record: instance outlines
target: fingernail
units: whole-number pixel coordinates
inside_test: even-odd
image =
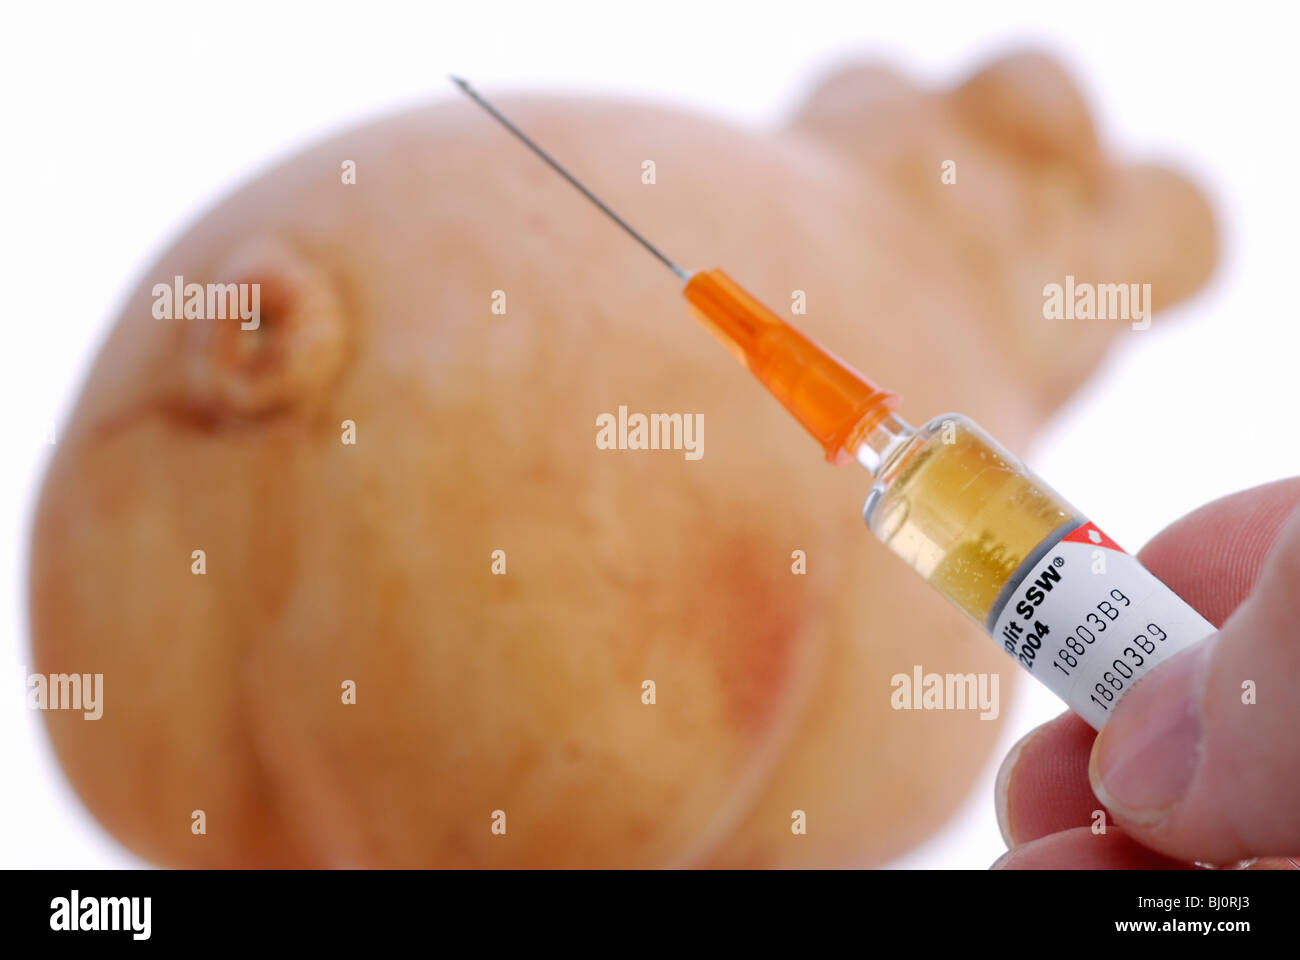
[[[999,768],[995,782],[995,809],[998,825],[1004,841],[1009,848],[1015,847],[1016,843],[1011,826],[1009,810],[1009,789],[1015,768],[1025,747],[1042,728],[1037,726],[1013,745]]]
[[[1090,757],[1089,776],[1097,798],[1115,814],[1137,823],[1152,823],[1164,817],[1187,793],[1200,760],[1202,731],[1201,701],[1209,655],[1213,639],[1201,642],[1150,672],[1131,690],[1097,738]]]

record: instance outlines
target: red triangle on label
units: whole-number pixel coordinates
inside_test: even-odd
[[[1063,538],[1063,542],[1074,542],[1092,545],[1126,553],[1117,543],[1103,532],[1093,522],[1087,522]]]

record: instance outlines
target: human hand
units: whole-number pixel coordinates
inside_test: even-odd
[[[993,865],[1000,869],[1083,868],[1181,868],[1196,862],[1224,865],[1258,857],[1255,867],[1296,869],[1300,844],[1300,693],[1300,477],[1237,493],[1202,507],[1159,534],[1139,555],[1145,565],[1221,630],[1143,678],[1120,704],[1100,735],[1070,712],[1036,729],[1011,749],[996,779],[998,821],[1010,850]],[[1094,832],[1094,823],[1106,823],[1105,833]]]

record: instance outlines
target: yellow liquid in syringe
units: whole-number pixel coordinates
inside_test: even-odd
[[[1049,535],[1081,520],[1071,505],[1039,481],[1016,459],[965,418],[940,418],[918,432],[917,436],[884,471],[867,509],[868,522],[876,536],[941,592],[981,624],[987,624],[992,609],[1013,575]]]

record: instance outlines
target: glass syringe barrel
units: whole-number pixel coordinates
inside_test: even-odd
[[[888,547],[985,630],[1003,649],[1096,729],[1100,729],[1121,697],[1152,667],[1215,631],[1213,626],[971,420],[955,414],[938,417],[914,431],[904,425],[877,469],[863,512],[868,528]]]

